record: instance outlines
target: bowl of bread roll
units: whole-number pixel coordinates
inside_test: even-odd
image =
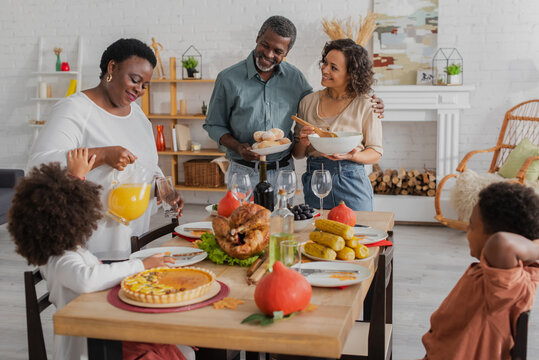
[[[281,152],[286,150],[290,147],[291,143],[290,139],[284,136],[283,130],[276,128],[274,128],[267,131],[256,131],[253,135],[254,140],[256,141],[252,146],[252,151],[260,155],[267,155],[276,153]]]
[[[317,134],[308,135],[308,139],[309,139],[314,149],[321,153],[330,155],[335,154],[345,154],[351,151],[361,143],[362,139],[362,133],[358,132],[335,132],[339,137],[321,137]]]

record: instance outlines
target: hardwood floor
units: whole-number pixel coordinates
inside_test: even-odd
[[[394,359],[418,359],[424,355],[421,337],[428,329],[430,315],[440,304],[473,259],[470,258],[465,233],[442,227],[395,226],[394,300],[394,332],[393,349]],[[0,358],[4,360],[17,359],[27,359],[26,330],[23,279],[22,272],[30,268],[22,258],[16,254],[5,225],[0,225],[0,309]],[[528,340],[528,359],[539,359],[539,313],[536,306],[531,315]],[[55,310],[51,307],[41,314],[48,352],[52,351],[52,315]],[[207,215],[202,205],[187,205],[181,223],[195,221]],[[157,227],[166,221],[160,213],[152,218],[152,227]]]

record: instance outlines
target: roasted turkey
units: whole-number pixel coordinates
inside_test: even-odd
[[[229,255],[235,258],[241,259],[245,259],[261,252],[267,245],[269,241],[269,229],[270,211],[260,205],[248,203],[239,207],[234,210],[229,218],[218,216],[213,219],[212,224],[216,240],[220,247]]]

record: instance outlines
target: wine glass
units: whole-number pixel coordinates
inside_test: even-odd
[[[248,174],[244,174],[234,173],[231,178],[230,189],[234,197],[239,201],[240,201],[241,205],[248,201],[252,194],[252,186],[250,178]]]
[[[314,170],[311,181],[311,188],[313,192],[316,196],[320,198],[320,215],[322,219],[323,207],[323,198],[327,196],[330,192],[332,187],[332,181],[330,172],[327,170]]]
[[[178,197],[178,193],[175,188],[173,183],[172,176],[165,177],[161,177],[156,179],[156,184],[162,204],[165,215],[165,217],[176,217],[178,214],[178,205],[176,201]]]
[[[296,174],[294,170],[281,170],[278,175],[277,180],[277,190],[281,189],[285,189],[287,195],[288,203],[292,199],[295,193],[297,184],[297,179]]]

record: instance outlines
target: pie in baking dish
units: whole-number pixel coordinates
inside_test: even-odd
[[[133,300],[146,303],[161,304],[175,303],[194,299],[207,293],[215,281],[215,276],[212,272],[202,269],[193,267],[181,268],[163,268],[149,269],[126,278],[121,283],[121,289],[127,297]]]

